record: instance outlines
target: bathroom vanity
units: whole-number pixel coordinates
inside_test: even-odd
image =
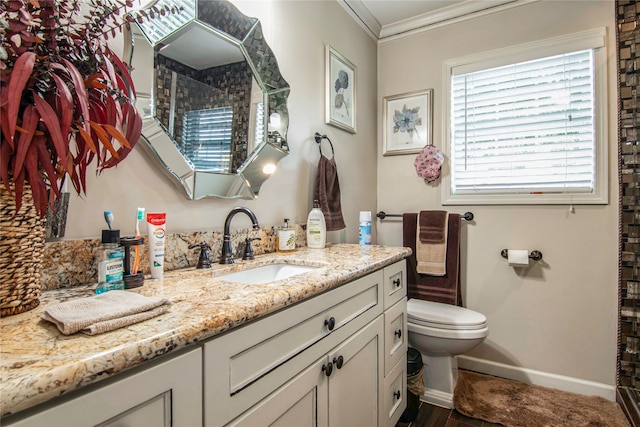
[[[1,321],[2,346],[0,395],[4,425],[20,426],[57,425],[127,425],[223,426],[295,425],[300,426],[394,426],[406,406],[406,270],[404,258],[410,254],[410,249],[379,246],[334,245],[322,250],[303,249],[291,254],[266,254],[252,261],[227,266],[217,265],[209,270],[187,270],[167,272],[163,281],[148,280],[139,293],[167,297],[173,304],[170,312],[151,320],[98,336],[62,336],[53,325],[38,319],[43,307],[63,300],[91,295],[89,287],[44,292],[40,308]],[[222,275],[270,264],[291,264],[316,267],[282,280],[253,284],[231,282]]]

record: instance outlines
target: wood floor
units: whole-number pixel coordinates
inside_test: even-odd
[[[503,426],[500,424],[495,424],[476,419],[470,418],[457,412],[455,409],[447,409],[421,402],[417,417],[413,422],[409,423],[398,422],[397,427],[486,427]]]

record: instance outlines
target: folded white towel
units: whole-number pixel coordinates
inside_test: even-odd
[[[67,301],[46,308],[41,317],[45,320],[54,323],[63,334],[69,335],[80,331],[89,335],[94,335],[106,332],[152,318],[168,311],[171,303],[168,299],[157,297],[146,297],[133,292],[115,290],[94,296]]]

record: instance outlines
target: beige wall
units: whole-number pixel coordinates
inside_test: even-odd
[[[262,226],[280,224],[285,216],[304,223],[311,207],[316,168],[319,153],[312,135],[317,131],[330,137],[334,144],[342,192],[343,212],[347,226],[346,232],[330,232],[330,239],[357,243],[358,211],[376,209],[376,142],[376,43],[347,14],[336,1],[234,1],[246,15],[258,17],[262,23],[264,33],[277,58],[281,71],[292,89],[288,104],[290,115],[289,142],[291,154],[279,163],[278,171],[264,184],[257,200],[225,200],[213,198],[195,201],[188,201],[184,194],[161,169],[160,164],[139,145],[117,169],[105,171],[101,176],[88,176],[88,195],[83,198],[72,197],[66,232],[66,239],[97,237],[104,226],[103,210],[114,212],[116,225],[125,235],[133,232],[137,207],[144,207],[148,211],[167,211],[169,232],[222,229],[227,212],[238,204],[254,210]],[[324,123],[324,96],[325,44],[329,44],[357,65],[357,98],[358,102],[357,135],[348,133]],[[233,228],[250,226],[250,222],[244,215],[233,220]],[[122,46],[122,40],[114,40],[114,46]],[[327,143],[325,153],[331,152]]]
[[[443,208],[456,212],[473,211],[476,221],[463,226],[461,265],[464,301],[467,307],[483,313],[489,318],[490,334],[485,343],[469,355],[485,362],[496,362],[511,366],[615,386],[617,317],[617,145],[615,17],[614,1],[540,1],[494,14],[423,32],[380,44],[378,72],[378,109],[382,116],[382,97],[429,88],[434,88],[434,143],[441,148],[446,129],[442,122],[442,64],[447,59],[599,27],[607,27],[609,119],[609,204],[605,206],[574,206],[576,212],[570,212],[570,206],[451,206]],[[379,124],[378,209],[391,213],[414,212],[424,209],[443,209],[439,181],[433,185],[427,184],[415,174],[413,166],[414,155],[382,157],[381,126]],[[502,248],[527,248],[541,250],[545,258],[525,273],[515,271],[499,256]],[[391,220],[377,223],[378,243],[401,245],[401,222]]]

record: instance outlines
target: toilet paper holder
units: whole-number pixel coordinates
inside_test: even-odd
[[[535,261],[539,261],[541,260],[543,256],[541,251],[537,250],[533,250],[528,255],[529,259],[531,259]],[[500,253],[502,258],[508,259],[508,249],[502,249]]]

